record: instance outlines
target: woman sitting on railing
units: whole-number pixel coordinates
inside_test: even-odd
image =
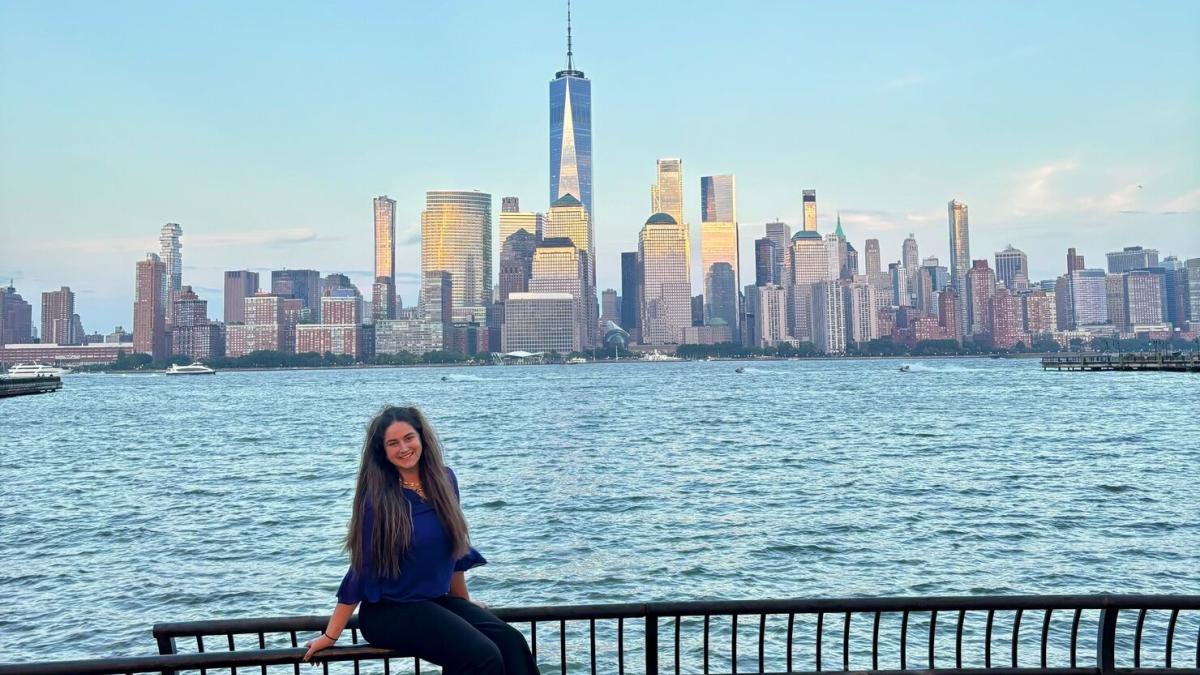
[[[369,424],[363,448],[346,547],[352,563],[340,586],[337,605],[322,635],[308,642],[304,661],[335,643],[360,602],[359,625],[364,637],[371,645],[399,650],[443,667],[446,675],[535,675],[539,672],[523,635],[469,597],[463,572],[487,561],[470,546],[466,521],[459,504],[459,490],[455,474],[443,464],[441,444],[428,421],[416,407],[386,407]]]

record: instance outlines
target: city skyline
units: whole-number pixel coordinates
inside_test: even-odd
[[[875,96],[902,106],[836,123],[819,112],[802,124],[833,138],[782,139],[751,154],[739,148],[763,133],[776,135],[790,128],[769,115],[761,123],[721,119],[722,137],[695,131],[718,118],[701,114],[697,123],[673,119],[669,110],[690,101],[681,86],[666,90],[674,102],[667,110],[649,111],[628,95],[647,81],[634,67],[653,56],[625,57],[615,47],[616,9],[574,6],[574,64],[595,82],[597,158],[596,289],[620,288],[620,252],[631,250],[648,215],[644,186],[654,180],[654,161],[675,156],[687,162],[681,206],[691,241],[700,242],[700,176],[727,172],[739,177],[739,265],[753,270],[754,241],[775,218],[802,230],[801,189],[817,189],[819,232],[829,233],[840,210],[848,240],[861,249],[866,239],[879,239],[883,263],[899,259],[900,240],[913,231],[923,254],[949,261],[943,205],[953,197],[972,205],[971,258],[987,260],[1010,243],[1028,253],[1030,279],[1050,279],[1062,273],[1062,250],[1074,245],[1100,268],[1103,255],[1135,244],[1186,257],[1196,252],[1200,171],[1195,162],[1198,89],[1158,61],[1192,62],[1200,49],[1185,37],[1145,44],[1145,55],[1126,54],[1121,70],[1146,62],[1156,66],[1140,83],[1112,82],[1121,91],[1148,87],[1155,95],[1155,129],[1132,127],[1118,138],[1099,131],[1143,120],[1131,110],[1103,113],[1081,107],[1101,90],[1082,92],[1068,111],[1094,126],[1091,142],[1063,127],[1064,116],[1042,109],[1038,118],[980,125],[979,135],[1016,133],[1022,124],[1062,135],[1029,143],[1026,155],[963,135],[962,120],[933,109],[923,114],[918,136],[928,152],[897,165],[894,142],[867,142],[912,113],[912,98],[951,78],[897,75],[881,84]],[[547,6],[515,13],[534,53],[488,64],[513,91],[500,103],[486,105],[489,114],[514,123],[504,149],[488,136],[471,151],[469,164],[442,153],[418,153],[401,171],[351,170],[352,181],[315,166],[300,186],[283,186],[282,176],[233,173],[244,186],[229,192],[216,155],[204,153],[195,172],[161,167],[134,185],[127,181],[148,158],[149,145],[176,138],[170,130],[122,128],[130,150],[105,159],[109,178],[31,160],[36,139],[52,132],[86,133],[88,122],[52,115],[30,124],[29,139],[13,131],[54,97],[31,86],[34,73],[78,66],[70,50],[35,67],[16,61],[10,49],[0,59],[22,66],[0,71],[0,91],[21,98],[7,110],[15,124],[0,127],[0,145],[13,160],[0,168],[0,270],[36,305],[41,292],[69,285],[87,331],[106,331],[116,324],[130,327],[133,290],[129,262],[157,249],[154,232],[165,223],[179,223],[185,231],[184,282],[214,304],[210,313],[220,317],[224,271],[311,268],[348,274],[365,293],[371,286],[372,227],[366,224],[365,200],[384,193],[397,199],[397,290],[405,305],[416,304],[419,281],[419,216],[425,191],[444,186],[493,194],[492,212],[500,213],[500,195],[517,195],[528,212],[546,212],[535,186],[545,180],[546,73],[566,66],[564,12]],[[988,37],[1012,75],[988,70],[990,87],[1012,90],[1016,76],[1044,66],[1057,49],[1091,50],[1074,31],[1058,46],[1039,27],[1015,52],[1000,39],[1016,19],[1008,17]],[[50,15],[29,7],[4,7],[5,26],[17,26],[53,45],[77,37],[111,60],[125,55],[114,46],[75,34],[88,22],[116,22],[84,8],[73,22],[50,27]],[[335,155],[360,151],[334,123],[318,126],[321,149]],[[684,49],[685,54],[665,56],[684,82],[712,64],[703,53]],[[1180,3],[1123,14],[1120,25],[1174,15],[1200,16],[1196,9]],[[710,6],[687,24],[761,20],[761,7],[727,15]],[[973,169],[947,160],[942,145],[975,140],[970,152],[983,158]],[[769,93],[760,76],[750,73],[727,84],[743,94]],[[87,217],[43,196],[52,189],[87,201]],[[155,72],[133,69],[128,81],[131,105]],[[395,124],[383,136],[399,147],[424,143]],[[0,27],[6,44],[40,53],[27,36]],[[814,64],[806,72],[819,78],[833,78],[846,64]],[[272,133],[251,119],[262,138],[249,145],[260,154],[270,149]],[[805,18],[819,25],[835,26],[834,16],[819,6]],[[663,28],[657,7],[630,29]],[[49,144],[49,151],[81,159],[88,153],[74,146]],[[200,131],[228,128],[210,108]],[[1117,30],[1098,9],[1089,31]],[[954,12],[986,17],[999,11],[989,5]],[[150,111],[166,124],[182,113],[155,107]],[[185,53],[182,72],[203,79]],[[465,73],[470,49],[449,70]],[[44,232],[58,232],[50,258]],[[692,245],[692,270],[698,270],[699,246]],[[862,85],[871,77],[839,81],[839,85]],[[774,63],[786,67],[799,61],[794,54]],[[779,164],[779,152],[804,160]],[[876,29],[874,17],[863,26],[864,37]],[[79,95],[94,98],[100,93],[84,86]],[[119,189],[97,192],[111,178]],[[431,11],[432,34],[443,30]],[[1104,71],[1103,59],[1087,67]],[[264,104],[252,96],[250,110]]]

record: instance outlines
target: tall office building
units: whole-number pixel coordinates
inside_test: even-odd
[[[1113,274],[1118,274],[1132,270],[1155,267],[1159,266],[1159,252],[1154,249],[1145,249],[1140,246],[1124,247],[1122,251],[1107,253],[1108,273]]]
[[[499,245],[501,252],[509,237],[519,231],[523,230],[527,232],[539,241],[543,238],[546,221],[546,215],[538,212],[503,212],[499,214],[498,225]]]
[[[69,287],[63,286],[59,291],[50,291],[42,293],[40,338],[43,344],[73,345],[82,343],[82,335],[72,335],[72,318],[75,314],[75,296]]]
[[[255,272],[242,270],[224,272],[224,302],[223,317],[225,325],[244,323],[244,298],[254,296],[259,290],[259,274]]]
[[[792,236],[791,227],[786,223],[777,221],[765,224],[765,236],[776,244],[775,274],[777,279],[776,283],[786,286],[786,263]]]
[[[803,231],[814,232],[818,230],[817,214],[816,193],[816,189],[802,189],[803,213]]]
[[[889,284],[892,291],[891,296],[891,304],[895,306],[909,306],[913,295],[910,291],[909,282],[910,277],[907,271],[899,261],[888,265],[888,272]]]
[[[841,284],[837,281],[826,281],[814,285],[813,302],[813,324],[815,336],[814,344],[826,354],[835,354],[844,353],[846,346],[846,324]]]
[[[580,250],[585,270],[580,301],[584,313],[581,319],[589,327],[583,332],[584,346],[592,346],[597,343],[598,323],[598,311],[596,293],[596,280],[594,235],[588,212],[580,201],[570,194],[565,194],[553,203],[547,215],[543,241],[560,238],[565,239]]]
[[[782,250],[769,236],[755,240],[755,286],[763,286],[773,284],[782,285]]]
[[[882,274],[879,240],[873,238],[866,240],[865,245],[864,259],[865,266],[864,273],[872,280],[881,276]]]
[[[791,335],[800,341],[815,342],[817,334],[813,321],[813,304],[814,288],[816,284],[836,278],[836,273],[831,274],[829,248],[816,231],[801,230],[792,237],[788,253],[785,275],[785,286],[788,290],[788,328]],[[832,264],[836,269],[836,261]]]
[[[841,224],[840,213],[837,214],[835,232],[831,235],[827,235],[826,240],[835,242],[832,261],[836,260],[837,264],[836,278],[850,280],[857,272],[857,258],[855,252],[853,260],[853,271],[851,267],[851,256],[853,250],[846,238]]]
[[[1127,301],[1124,275],[1118,274],[1110,274],[1105,276],[1106,303],[1108,320],[1119,332],[1123,333],[1127,332],[1129,322],[1126,311]]]
[[[657,159],[656,181],[651,187],[651,205],[653,213],[664,213],[670,216],[679,224],[686,228],[686,224],[683,218],[683,181],[681,160],[676,158]]]
[[[528,292],[530,278],[532,274],[532,262],[537,241],[533,233],[523,229],[519,229],[508,237],[502,247],[499,266],[498,301],[503,302],[514,292]]]
[[[774,283],[761,286],[746,286],[746,321],[749,326],[745,343],[752,347],[774,347],[788,338],[787,319],[787,290],[783,287]]]
[[[372,286],[372,312],[374,320],[394,318],[396,309],[395,278],[395,212],[396,202],[384,194],[373,199],[374,221],[374,280]]]
[[[426,208],[422,213],[422,278],[433,272],[449,272],[452,277],[454,322],[484,321],[487,307],[492,304],[492,236],[491,195],[477,191],[427,191],[426,196]]]
[[[7,344],[23,344],[32,343],[32,306],[18,294],[10,279],[9,287],[0,287],[0,346]]]
[[[1072,247],[1067,249],[1066,263],[1067,261],[1067,273],[1084,270],[1086,267],[1084,257],[1076,254],[1076,249]]]
[[[877,305],[875,294],[879,292],[864,276],[856,279],[843,287],[843,298],[845,318],[847,327],[846,342],[861,345],[879,337]]]
[[[966,275],[971,266],[969,239],[969,220],[968,205],[952,199],[948,204],[948,213],[951,285],[958,293],[958,324],[964,335],[968,333],[969,323],[967,315],[968,296]]]
[[[617,289],[604,289],[601,294],[601,322],[606,324],[608,322],[619,323],[621,315],[621,299],[616,290]]]
[[[515,196],[505,196],[501,198],[502,207],[501,205],[501,213],[520,213],[519,198]]]
[[[991,300],[996,290],[996,278],[994,272],[988,265],[987,260],[975,260],[967,275],[968,284],[967,289],[968,321],[966,335],[974,335],[992,332],[991,305]]]
[[[656,213],[647,220],[639,235],[639,266],[641,270],[641,326],[642,342],[646,344],[672,344],[681,342],[683,329],[691,325],[691,286],[687,231],[675,218],[665,213]]]
[[[373,199],[374,215],[374,278],[387,277],[395,280],[395,213],[396,201],[391,199],[386,194]]]
[[[1200,329],[1200,258],[1191,258],[1184,261],[1184,270],[1186,282],[1186,288],[1184,292],[1186,299],[1186,316],[1192,329],[1195,330]]]
[[[1163,276],[1147,270],[1140,269],[1130,271],[1122,275],[1124,283],[1127,322],[1130,330],[1135,330],[1139,326],[1149,326],[1162,324],[1165,318],[1163,312]]]
[[[145,259],[136,263],[134,314],[134,350],[139,353],[148,353],[156,360],[167,356],[167,348],[165,328],[165,310],[162,299],[166,287],[165,283],[166,267],[158,255],[153,253],[148,253]]]
[[[902,242],[902,253],[901,262],[908,275],[909,281],[910,289],[914,287],[913,282],[920,266],[920,260],[917,242],[913,233],[910,233],[906,239]]]
[[[543,240],[535,249],[532,264],[532,274],[529,284],[529,293],[567,293],[573,298],[574,306],[573,320],[576,325],[576,341],[571,351],[578,351],[593,344],[596,322],[589,309],[589,295],[594,300],[594,291],[590,288],[588,280],[589,269],[586,252],[576,246],[571,239],[564,237],[551,237]]]
[[[1004,284],[1009,290],[1023,290],[1029,287],[1028,259],[1024,252],[1015,248],[1010,244],[1002,251],[995,253],[996,274],[998,281]]]
[[[1075,329],[1087,326],[1102,325],[1108,323],[1107,304],[1106,275],[1103,269],[1079,269],[1067,274],[1067,290],[1065,300],[1069,303],[1068,328]]]
[[[165,268],[163,293],[161,298],[164,314],[169,316],[171,303],[182,287],[182,267],[181,244],[182,228],[177,223],[167,223],[160,229],[160,258]]]
[[[225,355],[225,333],[220,325],[209,321],[207,314],[207,301],[199,298],[193,291],[191,286],[186,285],[181,288],[172,304],[170,340],[170,353],[174,355],[184,355],[194,360],[204,360]]]
[[[960,302],[960,297],[957,291],[949,286],[938,293],[938,323],[949,337],[961,343],[962,339],[962,333],[959,322],[960,313],[958,309]]]
[[[565,70],[558,71],[549,86],[550,122],[550,178],[548,203],[552,204],[565,194],[571,194],[581,201],[588,213],[591,223],[595,222],[593,203],[592,128],[590,81],[582,72],[574,68],[569,8],[568,9],[567,65]]]
[[[736,181],[733,174],[701,177],[701,252],[706,324],[715,318],[723,319],[736,336],[738,332],[738,289],[740,285],[738,231],[736,211]],[[728,265],[728,273],[721,273],[719,285],[714,286],[714,270],[717,265]],[[714,298],[721,298],[720,307],[714,312]],[[731,298],[732,304],[725,302]]]
[[[630,336],[631,341],[640,343],[641,287],[641,270],[638,252],[621,252],[621,296],[622,300],[620,325]]]
[[[1023,308],[1024,330],[1031,335],[1044,335],[1058,330],[1054,292],[1044,290],[1039,288],[1023,294]]]
[[[298,300],[310,319],[315,322],[320,322],[320,272],[312,269],[286,269],[271,271],[271,293],[282,298]]]

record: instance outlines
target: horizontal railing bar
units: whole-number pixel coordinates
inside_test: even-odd
[[[306,648],[281,648],[275,649],[217,652],[63,661],[0,664],[0,675],[118,675],[122,673],[145,673],[169,670],[192,670],[202,668],[221,668],[276,665],[296,663],[307,652]],[[318,662],[363,659],[373,660],[409,656],[402,651],[365,646],[332,647],[322,651],[314,660]]]
[[[743,614],[767,614],[835,612],[885,612],[947,610],[984,611],[988,610],[1131,609],[1169,609],[1200,610],[1200,595],[1031,595],[1027,596],[974,596],[894,597],[697,601],[493,608],[497,617],[507,622],[688,616]],[[157,623],[153,629],[155,635],[167,637],[250,632],[319,631],[328,623],[328,616],[315,615]],[[357,615],[347,626],[357,627]]]

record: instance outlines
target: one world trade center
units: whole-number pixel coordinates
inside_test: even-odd
[[[553,204],[562,196],[570,194],[581,201],[587,212],[589,220],[594,223],[592,184],[592,151],[590,82],[581,70],[574,70],[570,28],[570,11],[568,6],[568,37],[567,68],[558,72],[549,84],[550,94],[550,177],[549,204]]]

